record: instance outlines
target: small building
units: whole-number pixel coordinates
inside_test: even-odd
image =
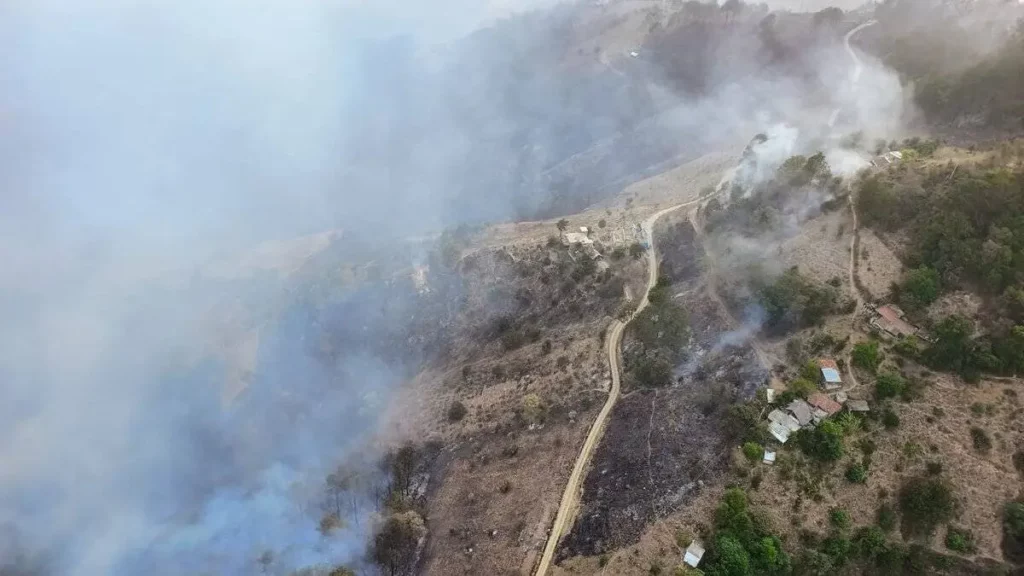
[[[694,540],[686,549],[683,560],[686,564],[694,568],[697,568],[705,552],[705,550],[701,543],[696,540]]]
[[[854,400],[850,399],[846,404],[848,409],[854,412],[869,412],[869,407],[868,403],[864,400]]]
[[[775,390],[772,388],[767,388],[766,391],[766,399],[769,403],[773,402],[775,394]]]
[[[776,452],[767,450],[765,450],[763,457],[763,463],[770,465],[774,464],[776,460]]]
[[[563,234],[563,242],[566,244],[578,244],[589,245],[593,244],[593,240],[584,233],[570,232]]]
[[[831,416],[842,410],[842,405],[825,394],[819,392],[815,392],[808,397],[807,401],[811,406],[824,412],[827,416]]]
[[[836,389],[842,386],[841,376],[836,362],[831,359],[819,359],[818,363],[821,374],[822,384],[826,390]]]
[[[901,309],[894,305],[884,305],[879,307],[875,310],[876,314],[870,321],[871,325],[897,338],[903,336],[909,337],[918,333],[918,328],[905,321],[905,314]]]
[[[779,442],[783,444],[787,442],[791,432],[787,427],[776,422],[769,422],[768,429],[772,436]]]
[[[808,403],[801,399],[797,399],[792,401],[786,408],[793,416],[797,421],[801,427],[809,425],[813,420],[813,413],[812,408]]]
[[[790,432],[794,432],[800,429],[801,425],[793,416],[775,408],[769,413],[768,418],[770,422],[776,423],[783,427]]]

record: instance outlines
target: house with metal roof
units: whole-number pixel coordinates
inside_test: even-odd
[[[696,569],[705,553],[705,549],[699,541],[695,540],[686,548],[683,560],[686,564]]]
[[[821,373],[822,384],[826,390],[830,390],[838,388],[842,386],[842,382],[841,377],[837,363],[831,359],[819,359],[818,363]]]

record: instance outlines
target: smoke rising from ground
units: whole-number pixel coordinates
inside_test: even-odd
[[[263,241],[335,229],[344,231],[325,253],[358,244],[387,262],[389,240],[457,224],[571,211],[594,200],[598,185],[627,180],[651,165],[748,140],[752,134],[785,123],[806,143],[830,139],[820,127],[838,105],[844,110],[835,128],[889,133],[903,96],[890,74],[869,64],[857,86],[844,85],[847,55],[835,40],[816,42],[799,62],[757,71],[737,57],[759,50],[744,27],[701,63],[701,92],[673,83],[680,70],[656,58],[622,73],[593,60],[574,67],[565,63],[577,50],[566,38],[582,8],[570,4],[508,20],[457,41],[480,24],[507,13],[511,3],[326,2],[79,2],[43,0],[0,6],[0,76],[6,88],[0,99],[0,306],[5,320],[0,331],[0,506],[0,559],[23,569],[65,575],[213,572],[250,575],[263,551],[273,550],[272,574],[323,563],[358,562],[365,546],[369,498],[356,504],[363,521],[327,538],[317,531],[322,480],[340,461],[363,461],[390,395],[424,355],[386,352],[419,310],[412,290],[359,287],[319,296],[303,277],[266,270],[214,279],[199,271],[212,258],[226,259]],[[219,348],[221,320],[232,340],[251,333],[258,343],[244,393],[227,402],[224,389],[235,368]]]

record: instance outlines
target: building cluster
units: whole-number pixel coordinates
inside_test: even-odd
[[[772,436],[781,443],[786,443],[792,434],[803,428],[816,426],[825,419],[841,411],[845,405],[850,411],[868,411],[867,402],[860,400],[849,400],[844,392],[840,391],[842,384],[841,376],[836,361],[829,359],[818,360],[820,375],[819,384],[824,391],[817,391],[808,396],[806,400],[799,398],[793,400],[784,407],[773,409],[768,416],[768,429]],[[774,462],[775,453],[765,452],[765,463]]]

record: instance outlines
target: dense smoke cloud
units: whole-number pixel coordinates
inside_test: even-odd
[[[411,253],[383,248],[411,235],[461,223],[561,213],[579,208],[654,168],[716,146],[731,146],[785,122],[805,143],[832,137],[819,129],[837,106],[849,110],[836,127],[884,124],[899,106],[898,82],[873,67],[855,90],[830,71],[848,69],[841,44],[821,41],[797,72],[757,71],[732,57],[752,48],[745,30],[719,53],[708,53],[702,92],[675,83],[654,47],[622,71],[591,60],[576,67],[566,65],[577,6],[561,5],[456,39],[512,9],[512,2],[442,2],[82,2],[42,0],[0,6],[0,78],[6,87],[0,99],[0,310],[5,315],[0,335],[0,531],[0,561],[53,574],[253,573],[263,551],[272,550],[274,574],[314,564],[358,561],[366,541],[365,522],[327,539],[316,530],[318,492],[327,471],[361,453],[377,428],[390,394],[424,355],[385,353],[420,310],[407,286],[362,287],[319,296],[293,268],[255,265],[240,272],[210,274],[210,258],[222,262],[262,241],[338,229],[322,253],[409,261]],[[236,360],[251,345],[249,369],[239,369]],[[227,393],[227,381],[241,381],[244,391]],[[536,0],[514,8],[555,4]],[[362,516],[373,506],[357,502]]]

